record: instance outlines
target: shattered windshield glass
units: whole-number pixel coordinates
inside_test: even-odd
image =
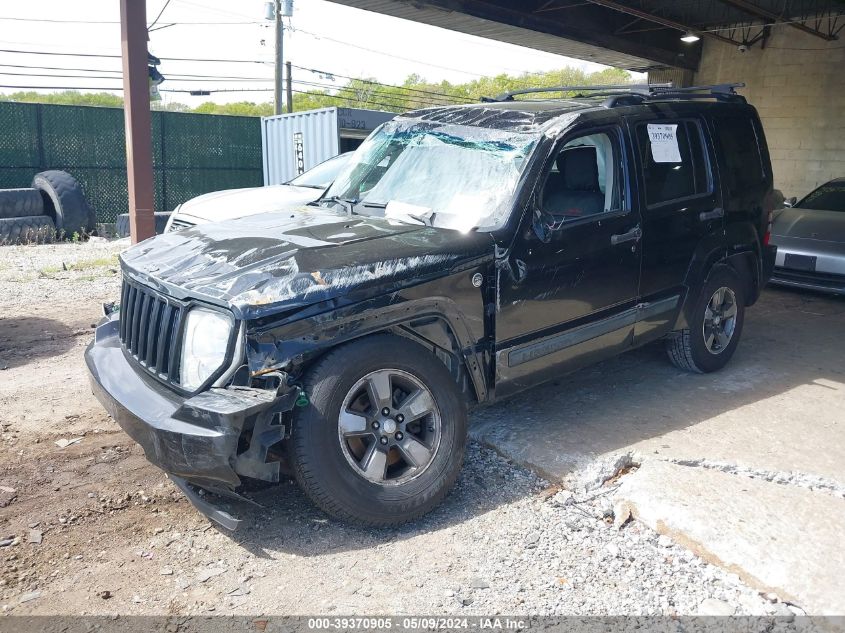
[[[459,230],[492,230],[502,225],[507,218],[519,177],[537,138],[533,135],[477,127],[413,121],[392,121],[373,133],[359,148],[327,192],[321,203],[338,206],[352,212]]]

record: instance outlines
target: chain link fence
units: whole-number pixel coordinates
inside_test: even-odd
[[[0,102],[0,188],[29,187],[34,173],[48,169],[65,170],[79,180],[99,222],[114,222],[117,215],[128,212],[125,140],[123,110],[119,108]],[[156,211],[169,211],[182,202],[206,192],[231,188],[261,186],[263,182],[260,118],[256,117],[212,115],[154,111],[152,117],[154,184]]]

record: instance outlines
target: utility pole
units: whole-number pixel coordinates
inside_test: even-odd
[[[283,57],[283,44],[284,30],[282,6],[282,0],[275,0],[274,4],[275,12],[275,38],[276,42],[275,53],[275,79],[274,102],[274,113],[277,115],[283,113],[282,105],[283,99],[283,72],[284,68]]]
[[[286,74],[287,82],[286,86],[287,92],[287,112],[289,113],[293,112],[292,91],[292,66],[290,60],[286,64]]]
[[[155,235],[154,220],[154,198],[150,101],[150,84],[148,68],[148,39],[145,2],[136,0],[120,0],[120,9],[124,102],[125,131],[127,166],[128,195],[131,241],[135,243]]]

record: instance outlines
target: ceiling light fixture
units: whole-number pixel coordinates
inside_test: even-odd
[[[686,43],[692,43],[700,40],[699,36],[691,31],[687,31],[680,39]]]

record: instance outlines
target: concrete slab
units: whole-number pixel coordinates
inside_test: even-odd
[[[493,407],[477,411],[472,418],[471,436],[553,479],[561,479],[603,455],[621,451],[637,451],[670,459],[713,459],[766,470],[803,471],[845,484],[845,299],[770,290],[747,312],[743,339],[732,362],[720,372],[707,375],[686,374],[670,365],[660,344],[641,349],[529,391]]]
[[[845,552],[842,547],[845,522],[845,499],[788,485],[778,484],[708,469],[676,465],[659,461],[649,461],[624,479],[615,497],[629,505],[635,519],[642,521],[658,532],[667,535],[705,559],[737,573],[747,584],[763,592],[774,592],[782,599],[799,605],[810,613],[818,615],[845,615],[845,595],[840,584],[845,568]]]
[[[743,339],[732,362],[722,371],[705,376],[678,371],[669,364],[661,345],[650,346],[539,387],[500,404],[473,413],[470,436],[548,478],[570,485],[596,483],[597,464],[619,464],[630,458],[646,467],[682,474],[687,478],[640,478],[639,513],[656,524],[696,489],[686,480],[700,481],[710,492],[694,496],[697,522],[678,522],[672,534],[698,542],[745,577],[780,589],[813,612],[845,612],[845,605],[805,579],[810,576],[831,580],[845,571],[840,557],[824,548],[841,547],[845,518],[840,513],[845,495],[845,298],[771,289],[747,312]],[[744,521],[761,529],[768,524],[774,532],[732,529]],[[726,501],[718,486],[723,485],[737,501]],[[779,548],[767,541],[771,534],[780,534]],[[830,526],[838,527],[840,538],[834,541]]]

